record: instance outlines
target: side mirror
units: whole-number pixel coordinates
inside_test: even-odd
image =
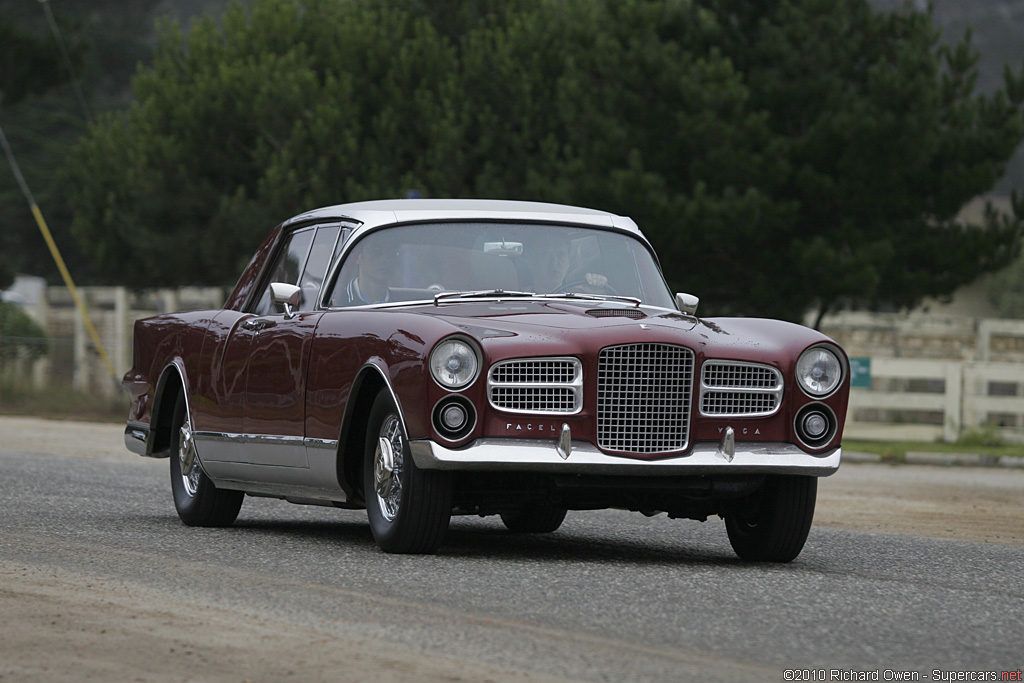
[[[699,298],[693,295],[685,293],[676,293],[675,300],[677,307],[683,313],[691,315],[695,315],[699,304]]]
[[[299,305],[301,294],[301,288],[292,284],[277,282],[270,283],[271,300],[273,304],[279,304],[284,306],[286,320],[292,318],[296,314],[292,311]]]

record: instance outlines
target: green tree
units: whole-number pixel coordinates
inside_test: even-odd
[[[999,318],[1024,319],[1024,259],[1017,259],[1014,263],[996,273],[987,284],[987,295],[989,302],[994,308]]]
[[[22,116],[11,115],[12,110],[31,97],[46,98],[52,90],[68,81],[68,73],[50,35],[39,36],[5,13],[0,13],[0,111],[3,115],[5,133],[18,151],[52,148],[53,130],[43,131],[39,121],[43,117],[64,131],[68,130],[67,121],[57,113],[45,110],[34,115],[35,131],[26,129]],[[26,202],[4,159],[0,164],[0,226],[0,263],[11,269],[22,270],[31,263],[33,250],[24,240],[25,232],[34,237],[35,227]],[[69,31],[70,44],[68,54],[73,66],[81,66],[85,46],[74,31]],[[38,180],[30,163],[26,173],[33,181]],[[41,238],[35,253],[46,253]],[[83,131],[80,121],[72,124],[71,130]],[[49,168],[58,167],[61,161],[53,161]],[[63,160],[67,147],[67,142],[59,158]]]
[[[21,170],[77,283],[94,285],[102,278],[71,234],[73,215],[67,196],[67,188],[58,172],[76,141],[86,133],[88,113],[124,107],[130,98],[129,82],[139,62],[152,60],[153,14],[157,11],[182,11],[201,0],[161,3],[157,0],[134,0],[130,3],[113,3],[100,0],[82,0],[78,2],[48,2],[62,41],[57,41],[50,27],[46,7],[38,1],[0,0],[0,24],[13,25],[12,35],[0,28],[0,81],[5,92],[0,118]],[[55,285],[61,278],[27,203],[6,162],[0,161],[0,259],[5,259],[16,272],[47,277]],[[60,53],[63,43],[87,105],[83,107]],[[103,282],[116,282],[116,273],[103,274]],[[216,5],[224,0],[202,0],[204,6]],[[18,87],[7,84],[18,80]]]
[[[67,80],[67,73],[51,42],[37,37],[6,15],[0,13],[0,92],[5,106],[10,106],[20,101],[32,92],[41,92]]]
[[[132,286],[234,279],[240,261],[269,228],[268,217],[280,218],[317,204],[403,194],[412,187],[429,196],[489,196],[574,201],[631,213],[682,245],[678,207],[704,215],[734,217],[767,202],[755,192],[739,195],[727,184],[751,176],[751,161],[735,161],[766,132],[762,115],[744,110],[744,87],[726,59],[709,48],[715,29],[711,16],[686,2],[595,3],[585,0],[523,2],[486,12],[487,3],[463,5],[453,26],[440,5],[432,15],[414,14],[418,3],[407,0],[389,3],[259,0],[247,9],[234,4],[219,23],[210,18],[193,23],[186,35],[177,24],[164,24],[153,67],[142,70],[134,81],[135,102],[127,113],[102,119],[76,149],[69,167],[69,186],[75,188],[76,231],[98,262]]]
[[[973,94],[974,56],[968,41],[942,48],[927,13],[874,14],[864,0],[521,0],[515,3],[336,0],[258,0],[231,6],[222,19],[162,25],[154,64],[140,70],[133,83],[135,101],[126,113],[104,117],[77,146],[67,167],[79,238],[100,265],[131,286],[230,281],[272,222],[316,205],[403,194],[413,187],[426,196],[476,196],[550,200],[596,206],[633,216],[654,241],[672,286],[704,297],[704,312],[755,314],[799,320],[810,306],[822,313],[846,302],[907,307],[926,295],[941,295],[1012,258],[1020,239],[1022,213],[967,227],[954,221],[961,204],[992,187],[1022,135],[1023,75],[1008,71],[1005,89],[986,97]]]
[[[746,274],[724,283],[723,299],[736,301],[744,288],[754,290],[770,282],[767,293],[779,300],[782,308],[763,301],[763,310],[786,318],[813,306],[819,320],[829,310],[845,303],[910,307],[926,296],[942,296],[1013,259],[1020,243],[1024,203],[1015,199],[1011,216],[989,211],[978,225],[959,221],[956,214],[971,199],[991,190],[1023,136],[1024,71],[1005,70],[1005,88],[987,96],[974,94],[977,56],[967,35],[955,45],[940,45],[929,14],[908,10],[876,14],[864,0],[701,0],[727,29],[723,46],[750,88],[750,106],[765,112],[783,162],[782,172],[757,184],[776,201],[794,206],[795,212],[779,222],[761,224],[769,242],[745,253]]]
[[[443,164],[434,151],[441,140],[452,140],[444,128],[456,65],[454,50],[427,22],[382,4],[312,0],[302,3],[260,0],[247,9],[234,3],[219,22],[210,17],[193,22],[187,35],[176,22],[163,22],[153,65],[140,71],[133,83],[135,101],[126,113],[103,116],[73,153],[68,176],[76,211],[75,230],[96,261],[126,284],[137,286],[232,281],[254,246],[276,221],[314,205],[393,194],[423,184],[421,179]]]
[[[49,352],[49,339],[45,331],[26,313],[14,303],[0,301],[0,364],[5,364],[11,361],[22,360],[35,360]]]

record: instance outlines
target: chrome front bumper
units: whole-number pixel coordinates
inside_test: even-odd
[[[841,457],[841,447],[815,456],[787,443],[738,442],[727,447],[711,442],[698,442],[687,454],[652,460],[642,460],[605,454],[588,442],[573,441],[567,457],[562,455],[555,441],[517,439],[482,439],[465,448],[451,449],[430,440],[410,440],[409,444],[416,465],[422,469],[474,471],[522,471],[554,473],[659,476],[698,474],[737,474],[746,473],[797,474],[822,477],[830,475],[838,469]]]

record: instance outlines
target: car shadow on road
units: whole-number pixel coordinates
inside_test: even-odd
[[[596,532],[555,532],[547,534],[526,534],[514,533],[501,529],[472,529],[460,528],[451,529],[438,553],[442,556],[470,560],[501,560],[557,563],[576,562],[647,565],[658,564],[710,564],[733,563],[736,559],[726,545],[718,548],[696,538],[665,543],[653,538],[624,539],[618,536],[608,537]]]
[[[444,560],[529,562],[534,563],[611,563],[627,565],[687,565],[741,566],[748,565],[733,554],[723,528],[711,521],[709,526],[673,520],[670,526],[678,525],[678,530],[666,536],[662,527],[649,528],[644,524],[608,532],[599,524],[592,527],[582,520],[567,524],[556,532],[540,534],[510,532],[494,519],[454,518],[444,542],[433,557]],[[285,505],[275,510],[254,509],[243,515],[230,527],[211,529],[186,527],[173,515],[153,516],[139,522],[229,543],[263,541],[288,544],[294,550],[301,550],[303,546],[322,548],[326,543],[350,553],[382,553],[376,548],[364,511],[313,509]],[[407,556],[413,561],[422,561],[423,556]]]

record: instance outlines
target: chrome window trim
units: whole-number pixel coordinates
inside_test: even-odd
[[[784,380],[781,371],[776,367],[761,363],[721,359],[706,359],[702,365],[698,406],[700,415],[704,417],[721,418],[739,418],[770,417],[781,410],[784,387]],[[759,396],[773,396],[775,400],[773,409],[747,412],[706,411],[704,407],[706,396],[714,393]],[[717,366],[752,368],[768,371],[776,380],[772,387],[760,387],[745,385],[741,383],[721,384],[711,384],[708,380],[708,370]]]

